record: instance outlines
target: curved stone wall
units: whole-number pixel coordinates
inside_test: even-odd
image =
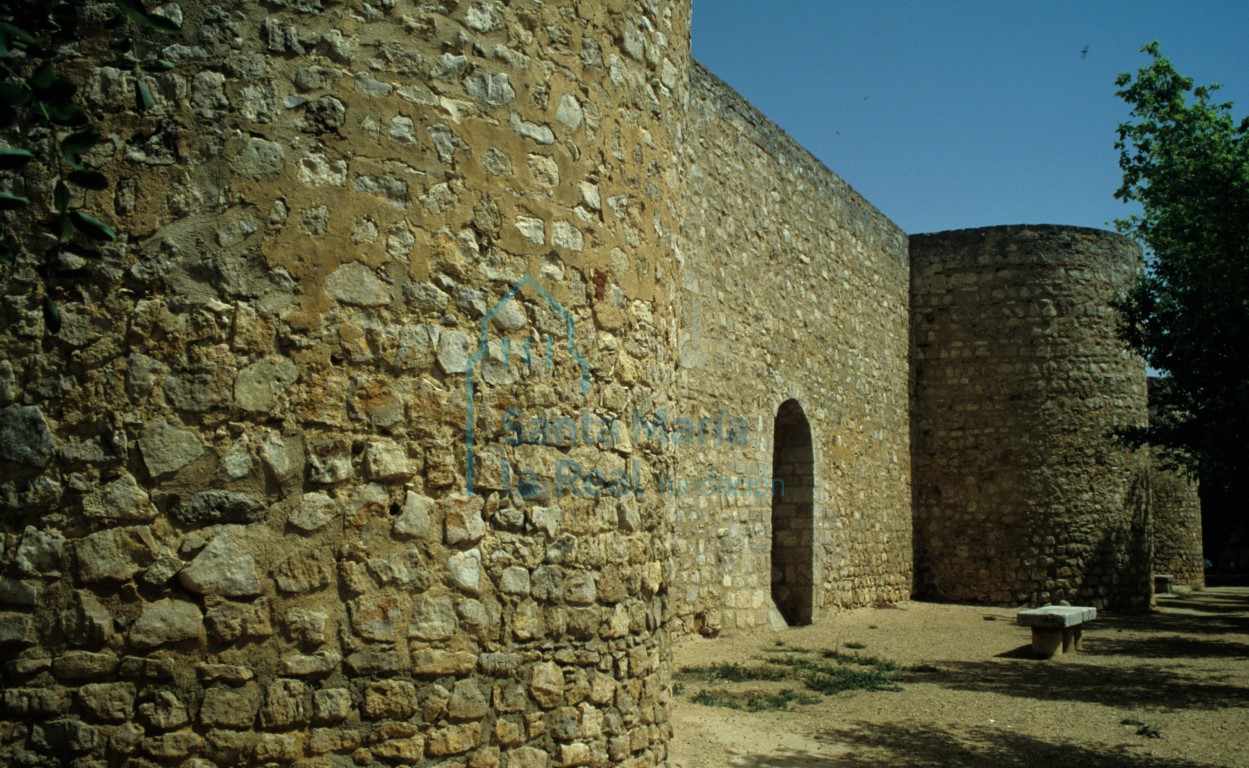
[[[631,411],[652,412],[670,402],[676,308],[671,242],[677,129],[688,86],[688,2],[375,3],[283,2],[182,3],[183,33],[163,53],[177,68],[146,78],[157,104],[143,116],[130,111],[133,75],[105,64],[107,37],[83,41],[84,96],[108,140],[93,156],[118,180],[113,193],[88,200],[125,238],[94,278],[55,286],[65,325],[57,338],[45,334],[29,263],[5,274],[0,398],[2,539],[0,763],[25,764],[370,764],[489,766],[659,765],[667,743],[669,499],[631,491],[672,462],[666,445],[632,444],[613,427]]]
[[[1115,335],[1116,317],[1110,304],[1140,270],[1140,253],[1133,242],[1112,233],[1070,227],[1020,226],[966,230],[914,236],[910,240],[912,279],[912,452],[917,594],[929,598],[1013,604],[1060,601],[1119,609],[1145,609],[1151,595],[1148,466],[1144,452],[1129,452],[1114,442],[1113,430],[1146,422],[1145,363],[1124,350]]]
[[[1163,466],[1155,460],[1151,477],[1153,538],[1154,542],[1154,573],[1173,575],[1176,586],[1202,587],[1206,584],[1203,562],[1201,508],[1197,482],[1180,472]]]

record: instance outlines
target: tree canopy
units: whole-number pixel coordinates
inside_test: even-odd
[[[1204,482],[1211,481],[1249,487],[1249,281],[1249,119],[1237,121],[1232,114],[1233,104],[1213,101],[1218,85],[1199,86],[1175,70],[1155,41],[1142,49],[1152,60],[1135,74],[1119,75],[1117,95],[1131,106],[1130,119],[1119,126],[1117,143],[1124,180],[1115,197],[1140,205],[1140,213],[1117,221],[1118,229],[1145,244],[1147,269],[1120,304],[1123,339],[1169,379],[1157,392],[1156,417],[1138,436],[1199,472]]]

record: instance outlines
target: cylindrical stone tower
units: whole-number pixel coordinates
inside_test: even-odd
[[[84,41],[60,67],[81,74],[83,99],[106,139],[90,156],[116,183],[84,203],[122,235],[93,276],[51,284],[65,324],[58,337],[44,330],[32,256],[5,273],[0,344],[0,523],[2,535],[0,764],[264,765],[655,766],[666,760],[669,688],[668,599],[669,503],[646,483],[673,460],[665,447],[630,443],[626,419],[666,408],[672,395],[675,144],[689,77],[688,2],[554,0],[546,2],[343,3],[332,0],[169,4],[183,31],[146,44],[177,66],[159,75],[115,68],[106,33]],[[132,110],[136,75],[155,97],[146,113]]]
[[[912,445],[917,595],[928,598],[1009,604],[1058,602],[1131,610],[1147,607],[1152,590],[1147,456],[1121,447],[1113,436],[1115,429],[1143,424],[1147,418],[1145,364],[1118,342],[1112,300],[1127,288],[1142,265],[1138,247],[1128,239],[1112,233],[1072,227],[1014,226],[935,233],[911,237],[912,301]]]
[[[1152,518],[1154,550],[1154,573],[1173,575],[1176,586],[1203,587],[1205,583],[1201,507],[1197,478],[1186,475],[1180,468],[1169,465],[1156,453],[1152,458],[1151,488],[1152,496]],[[1165,378],[1151,377],[1148,381],[1151,420],[1156,417],[1159,389],[1168,385]]]

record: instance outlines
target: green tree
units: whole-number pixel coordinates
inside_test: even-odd
[[[1131,106],[1130,120],[1119,126],[1117,145],[1124,180],[1115,197],[1139,204],[1141,213],[1115,222],[1120,230],[1144,243],[1147,253],[1147,269],[1120,304],[1123,338],[1169,380],[1158,390],[1157,417],[1138,436],[1197,473],[1204,484],[1249,491],[1249,170],[1249,120],[1234,120],[1231,104],[1212,101],[1219,85],[1199,86],[1176,70],[1154,41],[1142,49],[1152,60],[1135,74],[1119,75],[1117,95]]]
[[[172,68],[174,64],[155,55],[151,43],[130,36],[129,27],[175,34],[181,28],[178,22],[146,10],[142,0],[113,0],[113,8],[84,0],[4,0],[0,5],[0,283],[7,292],[8,269],[25,258],[32,262],[41,284],[45,328],[54,335],[60,327],[60,316],[52,297],[55,281],[81,278],[84,266],[105,257],[100,247],[117,239],[113,229],[87,211],[98,202],[90,193],[109,190],[111,179],[92,165],[87,155],[103,140],[94,117],[81,105],[78,96],[82,68],[74,62],[84,56],[80,48],[94,24],[112,33],[108,46],[117,66],[135,72],[161,73]],[[147,83],[135,76],[134,110],[144,113],[155,101]]]

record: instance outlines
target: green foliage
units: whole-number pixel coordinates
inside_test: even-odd
[[[1199,470],[1204,480],[1216,476],[1244,481],[1249,465],[1249,354],[1249,213],[1249,120],[1234,120],[1231,104],[1212,101],[1218,86],[1194,86],[1193,80],[1178,73],[1153,42],[1142,49],[1152,60],[1135,74],[1119,75],[1117,95],[1131,106],[1130,120],[1119,126],[1117,145],[1124,180],[1115,197],[1140,204],[1141,213],[1116,222],[1120,231],[1140,239],[1150,255],[1147,271],[1117,305],[1122,317],[1121,336],[1153,366],[1167,375],[1164,387],[1152,395],[1157,412],[1148,427],[1135,430],[1129,437],[1157,446],[1174,462]]]
[[[1162,738],[1161,732],[1155,727],[1135,718],[1126,718],[1121,721],[1121,725],[1137,728],[1136,734],[1148,738]]]
[[[695,703],[706,706],[713,706],[754,712],[772,710],[785,710],[792,703],[807,705],[819,703],[820,697],[785,689],[774,693],[769,693],[754,691],[737,692],[724,689],[710,689],[698,692],[691,700]]]
[[[0,212],[16,212],[18,227],[40,222],[51,243],[39,256],[36,270],[44,283],[41,301],[47,330],[54,334],[60,329],[60,314],[50,296],[49,280],[55,275],[75,271],[78,259],[99,260],[104,254],[95,246],[114,241],[118,235],[105,223],[82,208],[93,203],[90,193],[109,190],[111,180],[84,157],[103,140],[90,115],[77,100],[79,86],[68,72],[66,51],[74,51],[87,27],[86,0],[8,0],[0,6],[0,138],[10,146],[0,146]],[[116,57],[115,65],[135,72],[135,108],[143,112],[156,104],[148,86],[137,76],[140,70],[159,73],[173,67],[169,61],[139,54],[141,47],[125,30],[135,28],[174,34],[180,27],[168,18],[147,11],[139,0],[116,0],[117,11],[103,26],[122,32],[108,46]],[[13,265],[31,240],[27,238],[10,239],[0,230],[0,265]],[[47,176],[24,173],[32,162],[47,168]],[[26,184],[41,182],[44,177],[51,189],[27,189]],[[48,210],[36,210],[46,200]]]
[[[753,681],[773,681],[782,680],[787,677],[787,671],[765,666],[748,667],[737,663],[719,663],[713,665],[685,667],[678,671],[677,676],[682,678],[712,681],[736,682]]]
[[[679,679],[731,684],[762,681],[799,683],[808,693],[796,693],[788,688],[774,694],[755,690],[733,690],[723,687],[698,690],[691,698],[695,703],[751,711],[788,708],[791,703],[806,704],[818,703],[821,697],[811,694],[830,695],[850,690],[879,691],[898,691],[897,678],[898,667],[894,662],[876,657],[830,649],[817,653],[799,648],[770,647],[762,649],[767,655],[763,666],[734,663],[722,663],[681,668],[675,676]]]

